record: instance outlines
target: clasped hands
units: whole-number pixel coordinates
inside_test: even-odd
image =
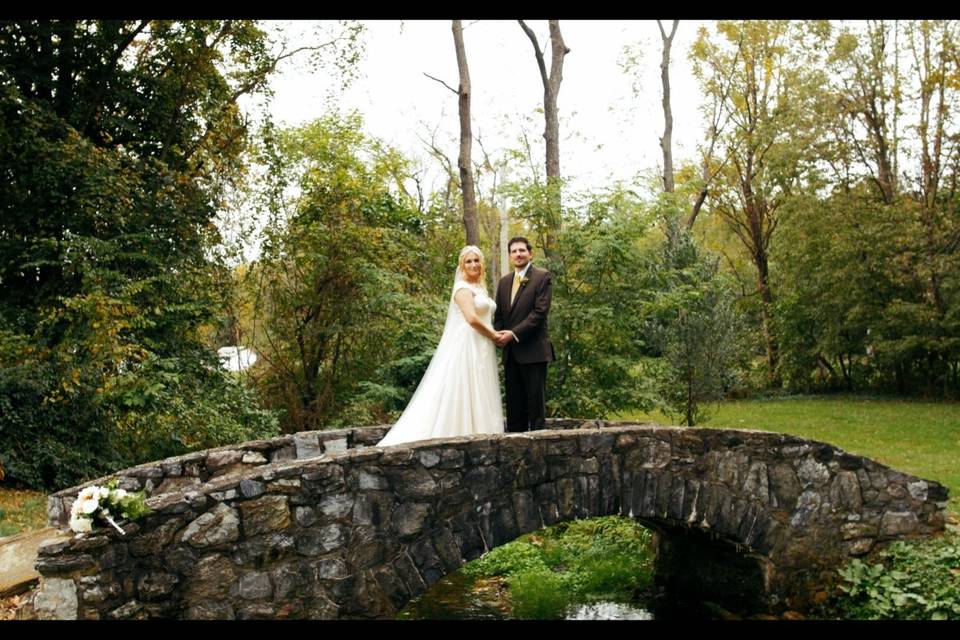
[[[514,335],[512,331],[506,330],[496,331],[493,340],[498,347],[503,347],[511,341],[514,340]]]

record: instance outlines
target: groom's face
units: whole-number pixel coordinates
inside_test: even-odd
[[[511,245],[509,253],[511,262],[516,270],[522,270],[530,261],[532,254],[525,244],[521,242],[517,242]]]

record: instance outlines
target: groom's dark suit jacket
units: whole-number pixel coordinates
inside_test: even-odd
[[[515,272],[502,277],[498,284],[495,301],[497,305],[494,317],[494,330],[511,330],[520,341],[512,340],[504,349],[504,361],[510,351],[518,363],[525,364],[551,362],[555,359],[553,346],[548,335],[547,319],[552,297],[552,286],[550,273],[531,264],[527,272],[528,282],[521,285],[512,306],[510,300]]]

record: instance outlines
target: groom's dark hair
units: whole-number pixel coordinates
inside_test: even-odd
[[[528,251],[532,251],[532,246],[530,242],[526,237],[520,236],[515,236],[509,240],[508,245],[508,253],[512,247],[512,245],[518,242],[523,242],[526,246]]]

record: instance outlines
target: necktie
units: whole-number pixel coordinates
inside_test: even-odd
[[[512,287],[511,300],[511,306],[514,304],[515,298],[519,289],[521,279],[520,275],[515,273]]]

